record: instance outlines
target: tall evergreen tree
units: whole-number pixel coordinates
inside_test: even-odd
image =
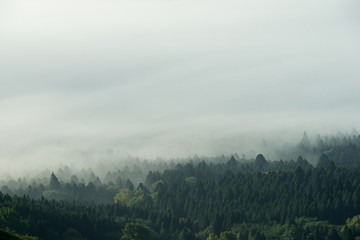
[[[55,190],[61,189],[60,188],[60,184],[58,179],[54,173],[52,172],[51,176],[50,177],[50,186],[49,184],[50,189]]]

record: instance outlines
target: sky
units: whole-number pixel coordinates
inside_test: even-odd
[[[239,151],[242,141],[238,141],[239,137],[265,133],[286,136],[295,133],[300,139],[304,130],[314,133],[345,131],[360,127],[360,46],[360,2],[356,0],[255,0],[119,0],[52,0],[0,0],[0,166],[4,169],[29,163],[43,163],[74,160],[70,156],[76,152],[115,149],[120,153],[143,157],[181,157],[195,154],[212,155]]]

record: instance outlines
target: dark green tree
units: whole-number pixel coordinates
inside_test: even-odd
[[[127,179],[126,183],[125,184],[125,188],[127,188],[132,191],[134,190],[134,186],[132,182],[131,183],[130,179]]]
[[[50,189],[55,190],[61,189],[60,188],[60,184],[58,179],[54,173],[52,172],[50,179],[50,186],[49,184]]]
[[[151,234],[151,230],[146,226],[142,224],[132,223],[127,223],[125,227],[122,232],[123,232],[122,240],[151,240],[152,238]]]

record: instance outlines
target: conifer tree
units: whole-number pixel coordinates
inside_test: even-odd
[[[50,179],[50,189],[54,190],[58,190],[60,188],[60,184],[57,177],[56,176],[52,171],[52,173]]]

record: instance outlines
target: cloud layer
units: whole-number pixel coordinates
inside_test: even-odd
[[[185,156],[193,154],[218,154],[224,152],[237,152],[238,146],[226,141],[239,134],[251,134],[257,132],[301,132],[305,129],[326,132],[359,128],[360,74],[358,67],[360,60],[359,5],[357,0],[286,1],[282,0],[269,1],[159,0],[147,1],[137,0],[111,1],[85,0],[65,1],[34,1],[6,0],[0,2],[0,133],[0,165],[5,165],[35,161],[42,163],[51,159],[62,161],[68,153],[89,149],[115,148],[122,152],[142,156]]]

